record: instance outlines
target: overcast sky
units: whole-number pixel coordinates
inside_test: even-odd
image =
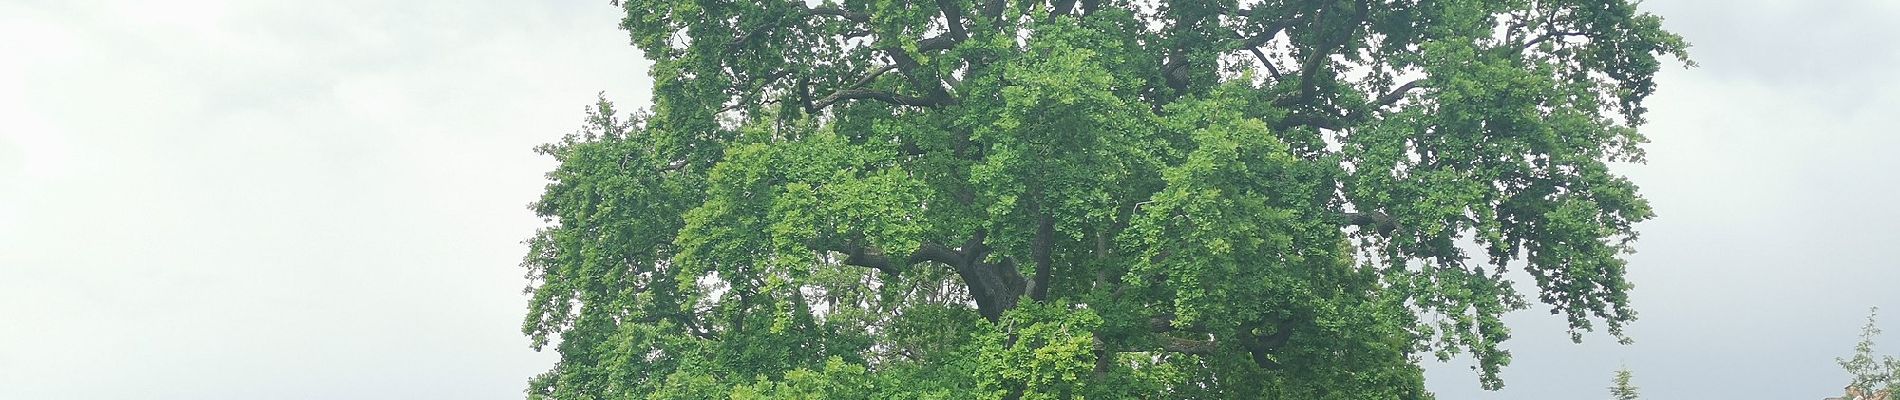
[[[554,357],[529,351],[517,328],[524,305],[520,242],[540,223],[527,210],[552,162],[529,151],[577,127],[584,107],[601,91],[630,109],[648,104],[645,64],[615,28],[618,15],[606,2],[390,1],[349,0],[324,2],[0,0],[0,398],[152,399],[510,399]],[[1619,346],[1602,334],[1571,345],[1559,319],[1531,309],[1513,317],[1515,363],[1505,371],[1506,391],[1482,392],[1464,363],[1429,364],[1430,386],[1445,399],[1602,399],[1614,368],[1629,366],[1648,399],[1814,399],[1837,394],[1847,378],[1832,361],[1850,351],[1867,306],[1887,306],[1900,315],[1899,223],[1900,84],[1890,71],[1900,62],[1900,3],[1889,0],[1652,0],[1643,4],[1692,41],[1701,69],[1670,68],[1651,102],[1649,164],[1624,168],[1654,203],[1661,218],[1641,225],[1640,253],[1631,257],[1637,311],[1633,346]],[[1900,334],[1882,342],[1900,354]]]

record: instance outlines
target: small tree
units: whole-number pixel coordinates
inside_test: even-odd
[[[1626,366],[1616,371],[1613,381],[1613,385],[1609,387],[1613,400],[1636,400],[1640,398],[1638,388],[1631,384],[1632,373]]]
[[[1877,360],[1874,354],[1874,338],[1882,332],[1877,323],[1878,307],[1870,308],[1866,323],[1862,329],[1860,338],[1851,357],[1835,359],[1851,376],[1851,380],[1847,387],[1844,399],[1855,400],[1869,399],[1886,400],[1895,387],[1900,387],[1900,359],[1890,356],[1880,356]]]
[[[1878,307],[1870,308],[1866,324],[1862,327],[1860,339],[1851,358],[1837,358],[1837,362],[1852,376],[1849,386],[1868,393],[1884,391],[1890,386],[1889,382],[1893,380],[1895,364],[1900,361],[1890,356],[1884,356],[1877,360],[1874,354],[1874,338],[1882,332],[1877,323]]]

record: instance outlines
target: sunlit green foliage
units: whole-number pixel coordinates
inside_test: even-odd
[[[1617,337],[1632,318],[1621,255],[1651,211],[1632,183],[1611,171],[1608,163],[1641,160],[1639,126],[1661,57],[1681,56],[1686,44],[1625,0],[971,1],[779,1],[625,0],[623,28],[654,65],[654,110],[626,118],[604,100],[592,108],[582,131],[540,149],[560,162],[535,209],[549,224],[528,241],[531,303],[524,329],[538,347],[553,346],[561,362],[531,382],[530,395],[565,399],[852,398],[991,399],[1121,398],[1426,399],[1419,361],[1467,352],[1477,360],[1483,386],[1497,388],[1509,333],[1499,316],[1529,306],[1503,274],[1518,269],[1537,283],[1539,300],[1580,334],[1601,325]]]

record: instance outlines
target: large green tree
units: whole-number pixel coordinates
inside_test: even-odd
[[[538,349],[553,345],[561,361],[531,382],[530,396],[561,398],[1232,398],[1343,399],[1428,398],[1418,362],[1466,352],[1476,360],[1482,386],[1497,388],[1509,333],[1499,316],[1529,304],[1506,277],[1511,270],[1535,280],[1537,299],[1568,319],[1573,336],[1601,326],[1617,337],[1632,318],[1622,255],[1651,208],[1610,163],[1641,160],[1643,102],[1665,57],[1682,57],[1685,43],[1626,0],[972,1],[622,0],[623,27],[653,64],[653,110],[625,117],[603,99],[580,132],[540,150],[561,162],[535,211],[549,223],[527,242],[531,305],[523,328]]]

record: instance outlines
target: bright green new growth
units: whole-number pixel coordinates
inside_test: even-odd
[[[1617,370],[1613,379],[1613,385],[1609,388],[1613,400],[1640,400],[1638,389],[1631,383],[1632,373],[1627,367]]]
[[[603,99],[581,132],[539,149],[561,162],[535,211],[550,223],[529,240],[530,307],[523,332],[562,355],[556,367],[531,381],[530,396],[567,399],[852,398],[959,399],[1146,398],[1429,399],[1418,364],[1424,355],[1472,354],[1486,388],[1499,388],[1498,370],[1509,361],[1501,315],[1528,305],[1505,278],[1507,268],[1528,272],[1552,313],[1566,315],[1576,336],[1600,323],[1617,337],[1632,318],[1621,257],[1650,207],[1607,163],[1640,160],[1642,100],[1652,92],[1661,56],[1681,56],[1686,44],[1624,0],[1514,1],[1129,1],[849,0],[842,3],[625,0],[623,27],[654,64],[654,111],[625,120]],[[1476,242],[1486,254],[1467,254],[1460,242]]]

